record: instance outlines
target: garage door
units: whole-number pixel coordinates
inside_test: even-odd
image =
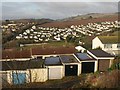
[[[12,75],[13,79],[11,80],[13,80],[13,84],[24,84],[26,81],[26,74],[24,73],[13,73]]]
[[[77,76],[78,69],[78,65],[65,65],[65,76]]]
[[[49,73],[48,71],[49,75],[49,79],[61,79],[62,77],[62,68],[49,68]]]
[[[82,62],[82,73],[89,73],[94,72],[94,67],[95,63],[93,62]]]

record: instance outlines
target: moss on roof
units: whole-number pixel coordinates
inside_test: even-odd
[[[98,38],[100,39],[102,43],[107,44],[113,44],[120,43],[120,38],[117,36],[99,36]]]

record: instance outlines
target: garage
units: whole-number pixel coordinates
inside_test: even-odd
[[[77,76],[78,70],[78,65],[65,65],[65,76]]]
[[[94,72],[95,62],[82,62],[82,73],[89,73]]]
[[[59,57],[47,57],[45,60],[45,65],[48,70],[48,79],[61,79],[63,76],[63,66],[61,62],[60,61]]]
[[[62,77],[62,69],[63,71],[62,66],[53,66],[55,67],[49,66],[48,75],[49,75],[48,79],[61,79]]]

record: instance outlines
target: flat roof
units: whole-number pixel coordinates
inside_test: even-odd
[[[29,69],[42,68],[42,66],[44,62],[45,61],[38,59],[40,60],[32,59],[34,60],[22,61],[1,61],[2,65],[2,71],[11,70],[25,70]]]
[[[62,64],[59,57],[47,57],[45,60],[45,65],[49,66],[54,65],[62,65]]]
[[[11,59],[24,58],[31,58],[31,55],[30,50],[11,50],[13,51],[6,50],[2,50],[2,59]]]
[[[86,53],[77,53],[75,54],[81,61],[88,60],[95,60],[95,59]]]
[[[114,57],[114,55],[112,55],[102,50],[89,50],[89,52],[90,52],[97,57]]]
[[[72,55],[60,55],[61,61],[63,63],[79,63],[77,59]]]

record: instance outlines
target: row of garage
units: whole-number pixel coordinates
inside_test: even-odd
[[[108,68],[110,68],[114,59],[114,56],[111,55],[101,50],[92,50],[91,52],[89,51],[86,53],[78,53],[71,55],[61,55],[57,57],[49,57],[45,59],[45,65],[47,69],[48,67],[48,76],[49,74],[48,78],[51,79],[60,79],[65,76],[77,76],[83,73],[93,73],[97,71],[103,72],[108,70]]]
[[[65,55],[54,56],[48,57],[45,58],[44,63],[43,65],[38,65],[40,62],[36,60],[37,61],[33,61],[36,63],[34,67],[32,67],[30,66],[34,63],[32,62],[31,61],[31,65],[27,67],[26,68],[25,60],[24,63],[22,63],[25,64],[21,69],[21,67],[14,70],[15,71],[20,71],[16,73],[14,72],[13,74],[13,70],[9,70],[8,69],[9,73],[7,73],[7,81],[8,79],[9,83],[16,84],[22,84],[28,82],[26,83],[33,82],[45,82],[46,80],[55,79],[61,79],[66,76],[78,76],[83,73],[93,73],[97,71],[105,71],[109,68],[111,67],[114,57],[107,53],[102,51],[96,51],[95,49],[95,52],[91,51],[89,51],[86,53],[80,53]],[[21,65],[23,64],[16,63],[17,65]],[[97,52],[102,53],[98,55]]]

